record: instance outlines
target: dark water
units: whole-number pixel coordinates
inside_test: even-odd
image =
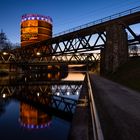
[[[24,127],[20,119],[20,102],[12,100],[11,100],[7,106],[5,108],[5,112],[0,118],[0,138],[3,140],[8,140],[12,139],[17,140],[27,140],[36,139],[34,140],[46,139],[57,140],[58,138],[61,139],[67,139],[68,134],[70,127],[70,122],[63,120],[62,119],[55,116],[48,116],[47,113],[43,112],[40,112],[45,116],[43,121],[45,124],[44,126],[38,125],[38,127],[34,125],[31,125],[31,123],[25,125]],[[34,108],[34,112],[38,112],[38,118],[39,116],[39,111],[41,110],[35,110]],[[31,115],[32,113],[30,112],[29,114]],[[34,119],[36,119],[35,117]]]
[[[65,78],[60,81],[61,82],[55,81],[54,83],[49,81],[43,81],[38,83],[38,80],[32,81],[31,79],[29,80],[25,77],[19,80],[14,80],[9,82],[9,79],[2,79],[0,87],[0,139],[3,140],[33,140],[31,139],[38,140],[67,140],[69,133],[70,128],[73,114],[76,106],[73,105],[78,98],[82,86],[78,79],[82,82],[83,78],[80,78],[80,74],[71,73]],[[77,79],[76,77],[77,74]]]

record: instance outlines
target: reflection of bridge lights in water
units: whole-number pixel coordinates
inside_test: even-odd
[[[20,103],[20,116],[19,120],[22,127],[29,129],[39,129],[49,127],[51,123],[51,117],[49,116],[45,113],[37,109],[36,108],[25,103]]]
[[[8,86],[4,86],[0,89],[1,91],[0,90],[1,95],[0,93],[0,99],[2,97],[3,98],[7,98],[11,96],[12,96],[12,91]]]
[[[77,90],[76,95],[79,95],[79,92]]]
[[[59,80],[65,77],[66,75],[67,77],[68,72],[66,72],[68,71],[64,72],[56,68],[54,67],[56,66],[52,67],[52,69],[46,67],[40,68],[37,69],[37,67],[31,68],[30,66],[31,70],[30,69],[28,75],[24,74],[26,75],[23,75],[24,79],[25,82],[38,81],[36,82],[47,80]]]
[[[70,92],[67,92],[68,97],[70,94]]]
[[[25,79],[25,83],[27,81],[27,77],[25,77],[24,81]]]
[[[82,87],[82,85],[58,85],[60,86],[56,85],[53,85],[52,88],[52,92],[54,95],[61,96],[65,95],[66,96],[70,96],[71,98],[71,94],[73,96],[74,95],[79,97],[80,92]]]

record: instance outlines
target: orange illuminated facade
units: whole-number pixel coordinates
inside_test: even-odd
[[[52,20],[49,16],[45,16],[36,14],[26,14],[22,16],[21,27],[21,47],[23,47],[30,44],[38,42],[44,40],[48,39],[52,37]]]

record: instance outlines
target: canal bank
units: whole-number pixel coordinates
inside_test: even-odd
[[[139,134],[140,126],[140,109],[139,111],[140,105],[140,93],[132,90],[113,82],[96,75],[90,74],[90,79],[92,86],[92,87],[94,94],[94,98],[102,129],[104,137],[105,140],[139,140],[140,138],[140,132]]]
[[[79,99],[79,103],[77,105],[76,110],[74,114],[71,127],[68,140],[91,140],[93,139],[92,128],[91,121],[90,108],[88,102],[88,93],[87,82],[87,78],[85,77],[82,88]]]

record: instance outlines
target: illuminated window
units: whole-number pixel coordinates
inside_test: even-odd
[[[31,27],[27,28],[22,28],[21,31],[22,34],[27,33],[38,33],[38,28],[36,27]]]

